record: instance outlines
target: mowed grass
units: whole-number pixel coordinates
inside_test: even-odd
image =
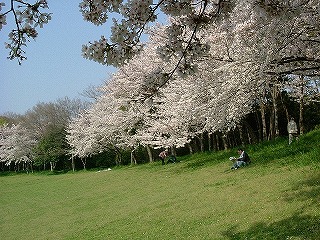
[[[288,146],[286,139],[246,147],[253,161],[250,166],[234,171],[230,170],[231,163],[228,158],[236,155],[236,150],[199,154],[177,158],[183,162],[162,166],[159,162],[132,167],[115,168],[110,171],[93,171],[70,173],[55,175],[41,173],[12,175],[0,177],[1,190],[0,195],[0,239],[9,239],[320,239],[320,131],[314,131],[302,137],[299,143]]]

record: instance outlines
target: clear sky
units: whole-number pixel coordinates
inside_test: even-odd
[[[53,102],[58,99],[66,96],[72,99],[79,97],[82,92],[91,85],[97,86],[102,84],[116,70],[112,67],[108,67],[81,57],[81,49],[82,45],[94,40],[98,40],[102,34],[108,37],[108,26],[97,27],[90,23],[84,21],[78,7],[80,0],[65,1],[49,0],[49,12],[53,12],[52,20],[41,29],[38,29],[39,36],[35,41],[31,40],[26,50],[28,59],[22,62],[20,67],[17,60],[7,60],[8,49],[5,49],[4,42],[7,41],[7,35],[13,25],[9,23],[10,19],[0,32],[0,115],[9,112],[23,114],[34,106],[40,102]]]

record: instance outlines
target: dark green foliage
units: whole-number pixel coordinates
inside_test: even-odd
[[[317,217],[308,215],[304,215],[300,213],[298,213],[290,217],[273,223],[268,223],[260,222],[255,224],[245,231],[238,231],[236,226],[231,227],[231,228],[224,232],[224,236],[228,239],[233,240],[241,240],[250,239],[254,240],[267,239],[299,239],[318,240],[320,235],[320,219]],[[304,237],[309,236],[306,238]]]
[[[13,125],[11,124],[15,123],[15,119],[14,118],[19,115],[13,115],[11,116],[0,116],[0,127],[6,124]]]
[[[96,154],[86,158],[86,169],[97,169],[95,168],[102,169],[111,167],[115,165],[115,161],[116,155],[115,151],[111,149],[107,149],[106,151]],[[81,160],[76,157],[75,158],[75,165],[76,170],[81,170],[83,169],[83,165],[81,161]]]
[[[148,163],[149,161],[146,149],[142,146],[139,146],[135,151],[135,156],[137,160],[137,163],[140,164],[144,163]]]
[[[320,104],[318,103],[319,102],[309,103],[308,107],[305,108],[304,115],[305,131],[310,131],[316,127],[320,122]]]
[[[67,151],[67,145],[65,137],[65,131],[63,127],[55,127],[53,126],[48,129],[43,138],[42,138],[34,149],[34,162],[35,166],[43,166],[49,163],[60,164],[60,168],[63,169],[65,168],[65,161],[68,160]]]
[[[4,125],[8,123],[7,119],[5,117],[1,117],[0,115],[0,126]]]

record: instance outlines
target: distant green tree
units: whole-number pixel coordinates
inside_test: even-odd
[[[43,137],[34,149],[35,161],[35,166],[39,166],[43,165],[45,170],[46,165],[50,163],[50,171],[55,171],[57,163],[63,161],[67,159],[66,154],[68,146],[65,139],[65,131],[63,127],[59,127],[51,126]]]
[[[0,126],[2,126],[8,123],[5,117],[0,116]]]

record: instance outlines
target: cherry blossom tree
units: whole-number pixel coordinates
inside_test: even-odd
[[[214,65],[210,65],[211,59],[201,62],[202,66],[202,71],[184,79],[179,73],[173,75],[172,80],[168,82],[161,72],[170,69],[180,59],[176,57],[176,62],[164,62],[157,54],[158,46],[162,47],[166,27],[160,27],[154,31],[149,44],[142,52],[121,68],[113,77],[113,81],[109,82],[105,88],[105,95],[99,99],[92,109],[92,114],[88,115],[93,119],[90,124],[95,127],[96,131],[104,137],[98,137],[100,144],[103,138],[108,143],[112,142],[111,139],[116,140],[113,144],[120,144],[120,140],[127,145],[129,140],[147,146],[167,147],[182,146],[187,143],[199,133],[205,132],[205,126],[211,130],[213,125],[217,131],[224,125],[206,121],[208,118],[208,103],[214,103],[217,99],[218,93],[223,94],[228,92],[220,86],[225,81],[218,78],[212,77],[212,72],[207,71]],[[135,128],[135,134],[131,135],[123,135],[124,129],[130,129]],[[218,103],[214,108],[212,115],[222,111]],[[236,94],[238,82],[233,85],[233,90],[232,94]],[[127,115],[121,117],[117,115],[121,106],[124,110],[120,113]],[[129,118],[132,119],[125,123],[121,119]],[[226,108],[234,106],[232,100],[230,106],[226,104]],[[221,113],[220,117],[225,120],[225,115]],[[239,112],[247,114],[242,108]],[[216,71],[217,75],[221,72],[221,68],[220,71]],[[114,105],[115,98],[118,103]],[[247,82],[250,82],[250,78],[247,78]],[[138,129],[136,123],[140,123]],[[243,105],[238,98],[239,104]],[[226,86],[230,85],[228,81]],[[119,138],[119,132],[122,134]],[[124,140],[126,136],[128,140]]]
[[[114,76],[112,82],[107,85],[103,99],[107,100],[99,101],[95,106],[94,114],[98,122],[97,126],[104,126],[97,131],[103,135],[107,142],[111,142],[110,136],[116,140],[118,128],[127,129],[123,126],[129,126],[133,127],[135,122],[141,122],[139,128],[135,128],[136,132],[129,138],[139,139],[139,143],[147,146],[150,145],[160,147],[182,146],[187,143],[198,133],[202,133],[206,124],[208,128],[214,126],[216,130],[226,126],[223,123],[219,125],[213,121],[205,123],[208,118],[208,104],[217,101],[217,94],[227,93],[221,84],[225,82],[218,78],[212,77],[212,72],[205,71],[210,68],[209,61],[203,64],[203,71],[188,78],[182,78],[176,74],[174,80],[165,83],[166,87],[162,87],[161,77],[150,80],[150,73],[162,69],[169,68],[173,65],[163,62],[156,54],[156,47],[161,39],[158,35],[151,39],[157,43],[151,42],[143,51],[143,52],[120,69]],[[124,118],[118,116],[110,121],[110,117],[116,110],[121,106],[127,110],[121,113],[131,113],[123,117],[133,119],[126,125],[123,121],[119,122],[119,120]],[[224,86],[233,86],[232,94],[242,107],[237,109],[241,116],[247,113],[243,108],[243,103],[237,95],[238,87],[240,80],[233,85],[228,83]],[[220,100],[214,108],[213,115],[221,111]],[[233,97],[225,101],[231,104],[225,107],[230,110],[230,106],[234,107],[233,111],[236,110],[232,101]],[[111,95],[117,96],[118,100],[118,104],[114,105],[110,98]],[[232,118],[236,118],[236,114],[231,111]],[[225,120],[225,114],[220,114],[221,118]],[[250,78],[247,78],[247,82],[250,83]],[[124,135],[118,138],[123,140]],[[225,78],[231,78],[227,74]],[[116,131],[109,131],[112,129],[117,129]],[[120,105],[119,99],[123,101]],[[250,99],[250,95],[245,99]]]
[[[169,77],[177,70],[184,73],[195,67],[194,59],[198,59],[208,54],[210,45],[201,39],[201,33],[214,25],[221,25],[222,21],[224,26],[231,29],[239,28],[239,23],[244,22],[243,26],[250,25],[256,27],[247,29],[250,31],[245,31],[248,46],[255,46],[251,43],[263,43],[268,47],[256,49],[256,53],[270,49],[270,42],[274,49],[268,52],[266,61],[270,63],[268,72],[274,74],[280,74],[299,71],[317,71],[319,67],[319,62],[314,53],[314,48],[319,46],[318,42],[319,2],[315,0],[288,0],[284,1],[250,0],[243,1],[231,0],[209,0],[191,1],[181,0],[177,1],[161,0],[157,2],[140,0],[123,1],[119,0],[110,1],[94,0],[83,0],[79,6],[85,20],[97,25],[106,24],[109,17],[114,16],[111,37],[102,36],[100,40],[95,41],[83,46],[83,56],[104,64],[120,66],[142,49],[144,45],[141,41],[142,35],[146,33],[148,26],[156,21],[162,14],[174,18],[166,28],[166,32],[168,37],[166,43],[158,49],[160,55],[165,59],[178,58],[177,64],[167,73]],[[21,49],[25,44],[28,38],[33,38],[37,36],[36,27],[41,27],[49,21],[52,16],[48,13],[43,13],[39,10],[48,7],[47,2],[43,0],[37,1],[33,4],[19,0],[10,0],[10,7],[1,2],[1,13],[0,18],[1,28],[6,22],[6,16],[12,12],[17,27],[10,35],[12,42],[6,46],[11,49],[10,58],[18,58],[20,62],[25,58]],[[225,23],[228,18],[230,23],[228,27]],[[271,42],[265,40],[275,38]],[[298,67],[299,62],[303,65]]]
[[[24,48],[26,48],[27,44],[31,39],[35,39],[38,35],[37,28],[41,28],[51,20],[51,13],[41,11],[48,9],[48,5],[46,0],[38,0],[33,3],[29,3],[28,1],[18,0],[12,0],[5,2],[0,2],[0,31],[7,23],[7,16],[11,14],[14,19],[15,27],[8,35],[10,41],[6,44],[6,48],[9,49],[9,54],[8,59],[12,60],[17,59],[19,64],[27,58]]]
[[[72,117],[77,115],[82,110],[87,107],[87,104],[77,99],[72,100],[66,97],[59,99],[55,102],[45,103],[39,103],[23,115],[15,119],[23,128],[27,129],[30,136],[37,141],[37,145],[33,154],[33,159],[39,167],[40,164],[45,168],[47,164],[50,164],[52,170],[54,170],[55,165],[58,160],[63,160],[60,156],[65,154],[67,147],[64,141],[64,137],[65,133],[64,130]]]
[[[316,23],[319,16],[315,11],[318,8],[310,2],[303,4],[303,13],[298,13],[297,9],[300,5],[296,2],[288,2],[273,6],[266,6],[256,5],[251,1],[243,1],[238,3],[228,18],[213,25],[208,31],[208,37],[203,41],[209,43],[210,47],[209,55],[206,60],[207,67],[202,67],[198,61],[200,71],[205,73],[205,69],[211,69],[210,76],[221,82],[220,84],[212,80],[212,87],[217,91],[213,94],[212,103],[218,104],[215,106],[223,106],[221,104],[230,102],[230,106],[219,109],[227,109],[227,113],[221,110],[217,113],[211,115],[215,117],[209,122],[214,122],[216,129],[227,128],[247,113],[250,112],[251,105],[258,92],[257,90],[263,86],[269,86],[263,82],[272,81],[270,75],[281,75],[289,72],[310,70],[314,75],[319,67],[316,57],[307,62],[300,62],[300,68],[293,67],[297,62],[286,63],[281,61],[290,54],[302,48],[303,44],[308,35],[317,31],[317,27]],[[314,43],[303,47],[310,53],[313,52],[315,57],[319,46],[314,39],[310,38],[310,42]],[[281,13],[272,13],[274,6],[282,8]],[[213,104],[208,109],[217,109]],[[282,27],[284,22],[287,23],[287,28]],[[305,30],[301,26],[309,26]],[[231,100],[237,98],[237,103]],[[286,13],[289,8],[292,12]],[[300,55],[305,54],[300,50]],[[204,39],[207,33],[203,33]],[[287,70],[284,72],[284,65]],[[221,113],[221,118],[217,116]]]
[[[134,148],[138,146],[138,140],[133,138],[135,128],[137,128],[139,124],[139,120],[138,116],[132,114],[132,108],[129,108],[128,103],[125,99],[115,97],[109,82],[109,84],[104,87],[105,94],[101,96],[93,106],[83,114],[80,115],[70,123],[67,131],[68,133],[67,137],[69,144],[72,148],[71,152],[72,156],[77,156],[83,159],[94,154],[101,152],[109,148],[113,148],[117,154],[117,164],[121,164],[121,149],[131,147],[129,148]]]
[[[173,140],[175,135],[184,138],[182,132],[177,130],[173,131],[174,127],[168,123],[169,119],[169,111],[164,115],[159,111],[162,104],[167,101],[162,99],[163,92],[159,92],[159,88],[164,84],[161,72],[162,69],[168,69],[172,66],[171,63],[166,63],[161,60],[157,54],[157,45],[151,42],[142,52],[142,53],[130,61],[130,63],[120,68],[120,70],[113,76],[114,81],[113,85],[114,93],[119,97],[126,99],[126,101],[130,103],[128,106],[131,112],[130,117],[135,120],[131,123],[138,122],[139,126],[135,126],[135,134],[130,137],[135,138],[139,143],[145,146],[150,146],[167,147],[181,144]],[[167,127],[167,131],[163,129]]]
[[[96,152],[97,147],[93,147],[95,140],[88,134],[88,130],[90,126],[90,121],[88,118],[88,114],[84,113],[83,113],[73,119],[72,120],[69,124],[67,130],[67,139],[68,143],[71,147],[72,150],[71,153],[72,156],[78,156],[81,158],[85,158],[90,155]]]
[[[17,169],[21,163],[25,169],[31,169],[32,171],[33,157],[32,150],[34,146],[35,146],[37,142],[35,138],[31,135],[29,131],[20,124],[11,126],[7,125],[0,126],[0,161],[5,163],[9,167],[13,162]]]
[[[231,1],[216,0],[212,1],[189,1],[185,0],[181,1],[161,0],[157,2],[136,0],[124,1],[114,0],[116,1],[87,0],[80,2],[80,7],[85,20],[89,21],[97,25],[104,24],[107,20],[110,13],[119,13],[119,19],[113,18],[113,25],[111,28],[112,34],[108,40],[104,35],[99,40],[84,46],[83,51],[84,57],[97,61],[103,64],[111,64],[115,66],[122,65],[129,58],[131,58],[142,49],[141,37],[148,25],[156,20],[160,12],[168,16],[179,16],[179,21],[177,21],[167,29],[170,44],[166,45],[163,49],[164,54],[176,55],[180,55],[181,68],[189,66],[195,54],[201,55],[200,49],[202,45],[197,35],[198,32],[217,18],[228,12],[232,7]]]
[[[171,31],[173,25],[177,30],[181,16],[176,16],[171,19],[169,26],[158,26],[150,31],[150,40],[138,54],[119,68],[118,72],[113,76],[112,81],[105,89],[105,94],[97,102],[88,117],[94,119],[90,124],[102,135],[97,137],[99,144],[106,146],[107,142],[120,146],[130,145],[128,140],[147,146],[167,147],[174,146],[182,146],[199,134],[206,132],[221,132],[226,133],[236,127],[246,115],[252,111],[252,106],[259,99],[263,99],[270,83],[274,85],[274,79],[284,74],[301,71],[316,75],[319,67],[316,57],[306,59],[312,55],[316,56],[318,50],[317,39],[311,35],[318,31],[316,23],[319,16],[316,11],[319,4],[313,1],[302,2],[296,1],[286,1],[282,3],[277,1],[235,1],[235,5],[230,9],[227,17],[211,22],[206,29],[200,28],[195,33],[193,28],[187,27],[174,35]],[[185,44],[175,45],[174,39],[181,37],[184,40],[197,36],[199,43],[198,47]],[[107,61],[108,57],[98,50],[100,46],[108,46],[104,37],[102,45],[86,47],[85,51],[94,51],[101,57],[100,61]],[[183,46],[187,46],[193,51],[195,58],[188,58],[188,54],[184,54]],[[177,53],[168,49],[171,43],[183,52]],[[125,129],[135,129],[134,134],[127,134]],[[300,58],[293,59],[291,54],[296,55],[300,54]],[[298,11],[298,6],[303,7],[303,11]],[[310,43],[303,45],[307,38]],[[275,115],[278,107],[274,105]],[[187,66],[179,68],[180,64]],[[92,60],[96,57],[89,55]],[[119,65],[122,60],[117,59]],[[300,64],[298,69],[295,64]]]
[[[317,57],[319,50],[319,30],[317,23],[319,19],[319,15],[317,11],[319,7],[319,3],[314,1],[284,1],[280,2],[273,1],[269,1],[269,5],[262,1],[257,5],[250,1],[244,1],[236,6],[228,19],[215,27],[211,29],[213,38],[218,38],[225,46],[221,44],[220,48],[214,47],[212,44],[219,41],[211,41],[210,47],[214,52],[215,59],[235,65],[239,61],[255,64],[257,70],[255,78],[250,77],[257,80],[257,86],[260,86],[259,91],[264,92],[269,92],[272,97],[273,111],[272,116],[274,116],[272,121],[275,134],[278,134],[277,117],[277,111],[276,98],[280,95],[279,88],[278,78],[290,74],[300,74],[304,73],[310,76],[315,76],[319,75],[319,61]],[[225,54],[221,56],[221,49],[225,49]],[[266,126],[264,126],[264,134],[266,137]],[[224,32],[224,36],[216,32]]]

